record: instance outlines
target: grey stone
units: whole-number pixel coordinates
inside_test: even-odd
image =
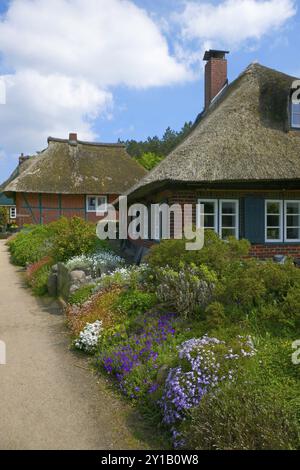
[[[59,262],[58,267],[58,295],[62,297],[62,298],[66,300],[69,298],[71,283],[70,274],[68,270],[64,264]]]
[[[74,284],[72,285],[71,285],[69,293],[71,294],[69,295],[71,295],[77,291],[79,287],[77,286],[79,285]]]
[[[56,264],[57,265],[53,265],[51,269],[53,273],[58,273],[58,265]]]
[[[85,272],[80,270],[75,270],[70,273],[70,277],[72,285],[73,284],[78,284],[80,285],[86,283],[86,279],[87,279]]]
[[[48,289],[48,292],[51,297],[56,297],[58,293],[58,279],[57,274],[53,273],[49,276],[47,285]]]

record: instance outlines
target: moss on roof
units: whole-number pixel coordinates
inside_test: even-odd
[[[257,64],[251,64],[201,116],[189,136],[152,171],[128,192],[133,197],[154,189],[168,182],[216,183],[227,182],[290,180],[300,179],[300,131],[289,132],[289,121],[288,110],[291,85],[295,78]]]
[[[146,173],[145,169],[137,163],[128,155],[124,146],[116,144],[95,144],[78,141],[76,146],[67,140],[48,138],[48,149],[31,157],[19,166],[5,187],[5,193],[24,192],[72,194],[122,194],[139,181]]]

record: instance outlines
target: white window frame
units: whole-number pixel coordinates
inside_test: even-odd
[[[284,226],[283,228],[284,222],[284,215],[283,211],[284,207],[283,200],[280,200],[268,199],[266,200],[265,201],[265,243],[282,243],[284,239],[283,235],[284,233]],[[280,214],[279,212],[280,218],[280,223],[279,227],[280,231],[280,238],[278,239],[268,239],[267,232],[268,228],[272,228],[267,225],[267,221],[268,215],[272,215],[267,212],[268,203],[279,203],[280,207]]]
[[[102,214],[106,214],[107,212],[107,208],[108,200],[107,196],[103,195],[87,195],[86,198],[86,209],[87,213]],[[90,210],[89,207],[89,198],[95,198],[96,200],[96,209],[94,210]],[[103,204],[99,205],[98,204],[98,198],[103,198],[105,201],[104,205],[105,209],[100,211],[99,208],[103,206]]]
[[[296,115],[300,117],[300,110],[296,112],[294,109],[294,106],[298,105],[292,102],[291,105],[291,124],[292,128],[296,129],[300,129],[300,124],[296,124],[295,119],[295,117]]]
[[[234,203],[236,207],[235,217],[236,215],[236,223],[234,229],[235,229],[235,237],[238,241],[239,239],[239,200],[233,199],[221,199],[219,202],[219,235],[222,240],[222,233],[223,229],[229,228],[233,228],[234,227],[223,227],[222,224],[222,216],[223,214],[222,209],[223,203],[229,203],[227,202]]]
[[[16,207],[10,207],[9,212],[10,219],[13,220],[17,218],[17,216]]]
[[[214,203],[214,230],[218,235],[218,215],[219,207],[218,200],[216,199],[198,199],[197,213],[197,217],[196,224],[197,228],[201,228],[201,205],[204,203]],[[203,214],[206,215],[213,215],[211,214]]]
[[[287,211],[287,205],[290,203],[295,203],[299,204],[299,209],[300,207],[300,201],[298,200],[285,200],[284,203],[284,241],[287,243],[300,242],[300,238],[296,239],[291,239],[287,238],[287,232],[288,228],[287,219],[289,215]],[[300,210],[299,212],[299,218],[300,216]],[[297,228],[299,228],[298,226]]]

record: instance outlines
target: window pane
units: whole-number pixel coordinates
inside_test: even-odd
[[[224,228],[226,229],[222,229],[222,238],[225,239],[229,237],[230,236],[236,236],[235,229]]]
[[[270,240],[279,240],[280,238],[280,229],[278,228],[268,228],[267,231],[267,239]]]
[[[207,214],[214,214],[215,212],[215,203],[213,202],[205,202],[204,204],[203,202],[204,209],[204,213]]]
[[[278,215],[268,215],[267,218],[267,226],[270,227],[279,227],[280,225],[280,216]]]
[[[287,214],[294,214],[299,215],[300,213],[300,204],[297,202],[291,202],[287,203]]]
[[[300,228],[288,228],[287,231],[287,239],[290,240],[296,240],[300,239]]]
[[[288,215],[287,218],[287,226],[290,227],[299,227],[300,225],[300,217],[297,215]]]
[[[97,210],[100,212],[105,212],[106,210],[106,197],[105,197],[102,196],[97,198],[97,207],[98,205]]]
[[[231,228],[235,228],[236,220],[236,216],[234,215],[223,215],[222,218],[222,227]]]
[[[280,214],[280,203],[278,202],[268,202],[267,205],[267,214]]]
[[[209,228],[214,229],[215,227],[215,219],[214,215],[205,215],[204,218],[204,226],[205,228]]]
[[[236,204],[233,202],[223,202],[222,205],[222,214],[235,214],[236,210]]]
[[[89,197],[88,200],[88,210],[91,211],[96,211],[96,198],[94,197]]]

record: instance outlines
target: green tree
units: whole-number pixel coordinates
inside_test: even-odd
[[[148,170],[151,170],[160,163],[163,159],[163,157],[161,157],[152,152],[143,153],[141,157],[136,157],[135,160]]]
[[[3,230],[5,231],[7,227],[7,225],[9,221],[8,213],[8,209],[5,207],[0,207],[0,231]]]

